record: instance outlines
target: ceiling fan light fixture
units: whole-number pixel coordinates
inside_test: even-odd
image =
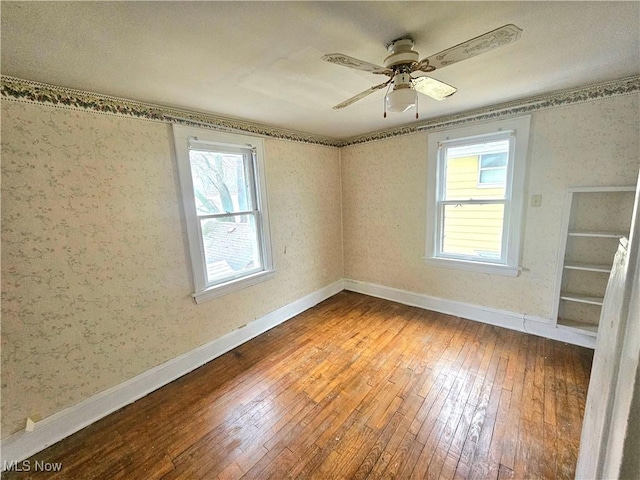
[[[386,97],[386,109],[392,112],[402,113],[415,106],[417,99],[417,92],[411,88],[394,88]]]

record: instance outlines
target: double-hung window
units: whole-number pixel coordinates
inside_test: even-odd
[[[524,188],[530,117],[523,117],[429,134],[428,202],[427,206],[428,220],[427,243],[425,260],[427,264],[515,276],[519,273],[520,239],[524,201]]]
[[[217,132],[201,128],[174,125],[173,129],[194,280],[195,289],[194,298],[199,302],[257,283],[271,277],[273,270],[271,255],[263,162],[263,139],[248,136]]]

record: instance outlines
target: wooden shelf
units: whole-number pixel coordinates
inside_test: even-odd
[[[577,331],[593,336],[597,336],[598,326],[593,324],[566,319],[558,318],[557,324],[559,328],[564,328],[568,330]]]
[[[602,238],[614,238],[618,239],[623,237],[626,235],[624,232],[602,231],[571,231],[567,233],[571,237],[579,237]]]
[[[587,271],[607,273],[611,273],[611,265],[603,264],[593,264],[579,263],[576,262],[572,263],[568,263],[564,265],[564,268],[567,269]]]
[[[553,314],[557,327],[592,336],[596,335],[603,304],[607,277],[612,273],[612,263],[618,243],[622,243],[629,234],[627,227],[627,220],[631,221],[635,188],[624,186],[604,186],[602,187],[572,187],[568,189],[565,202],[562,226],[561,230],[563,234],[558,254],[556,285]]]
[[[566,292],[561,292],[560,297],[561,300],[576,302],[601,306],[603,305],[603,297],[590,296],[586,295]]]

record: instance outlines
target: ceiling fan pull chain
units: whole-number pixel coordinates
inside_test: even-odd
[[[415,118],[418,119],[419,117],[418,109],[419,107],[419,95],[416,95],[415,112]]]

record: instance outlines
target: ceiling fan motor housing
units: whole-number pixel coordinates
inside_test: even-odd
[[[390,55],[385,58],[384,65],[387,68],[392,68],[399,65],[411,65],[419,61],[419,53],[413,50],[414,43],[412,39],[408,38],[404,38],[395,41],[390,44],[388,48]]]

